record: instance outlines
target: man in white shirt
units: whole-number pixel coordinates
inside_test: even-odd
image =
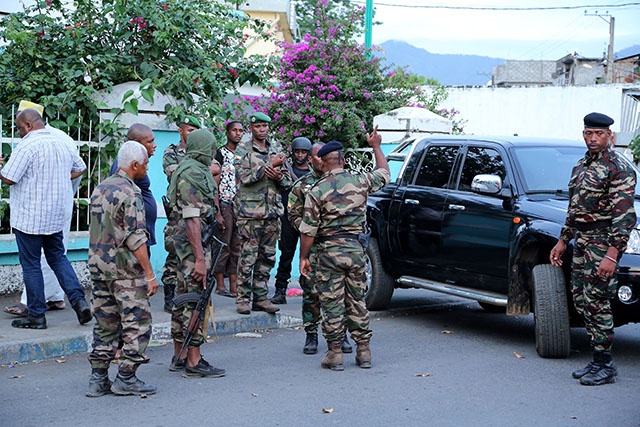
[[[43,251],[41,255],[41,263],[44,281],[44,288],[47,310],[60,310],[65,308],[64,293],[53,271],[46,262],[46,258]],[[66,205],[63,233],[63,242],[66,253],[69,237],[73,213],[73,198],[80,184],[81,176],[72,180],[72,189],[68,194]],[[4,308],[5,312],[22,317],[26,317],[28,313],[27,302],[27,290],[24,286],[19,303]],[[60,142],[65,144],[73,150],[77,150],[77,146],[71,137],[61,130],[52,127],[46,123],[45,129],[49,130]],[[18,108],[18,112],[22,111],[28,108],[35,108],[42,116],[44,109],[42,105],[37,104],[26,101],[21,101]],[[4,163],[4,159],[0,158],[0,164]]]
[[[65,254],[62,231],[65,225],[65,214],[68,195],[72,190],[72,179],[79,177],[85,172],[86,166],[75,150],[60,141],[55,132],[46,129],[43,119],[35,109],[26,109],[16,115],[16,126],[23,141],[15,147],[7,164],[0,172],[0,179],[11,186],[10,199],[11,212],[10,223],[15,233],[27,296],[28,317],[12,321],[12,326],[20,328],[39,329],[46,329],[44,284],[40,261],[40,255],[43,248],[49,265],[55,274],[76,313],[80,324],[88,323],[91,319],[91,311],[85,299],[83,290],[73,269]]]

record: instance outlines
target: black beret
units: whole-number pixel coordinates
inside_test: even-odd
[[[614,120],[608,116],[597,112],[594,112],[589,114],[584,117],[584,128],[596,128],[609,129],[609,126],[613,124]]]
[[[318,157],[321,157],[332,152],[337,151],[342,151],[344,148],[341,142],[333,140],[332,140],[321,147],[317,153]]]

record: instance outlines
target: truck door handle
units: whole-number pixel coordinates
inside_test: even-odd
[[[449,206],[448,204],[448,209],[456,211],[463,211],[465,210],[465,206],[461,205],[457,205],[451,204]]]
[[[404,202],[408,204],[420,205],[419,204],[421,203],[418,200],[414,199],[405,199]]]

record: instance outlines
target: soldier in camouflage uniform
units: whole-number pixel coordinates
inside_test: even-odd
[[[288,219],[291,225],[299,235],[299,229],[302,219],[306,195],[311,187],[316,183],[322,174],[322,162],[318,155],[318,151],[325,143],[316,143],[312,145],[310,156],[311,169],[309,173],[298,179],[294,184],[288,196]],[[303,353],[308,354],[317,354],[318,340],[317,332],[320,319],[320,302],[313,281],[300,276],[300,285],[303,291],[302,302],[302,314],[303,324],[306,334],[305,343],[303,347]],[[345,333],[345,338],[342,344],[342,353],[351,353],[353,350]],[[309,257],[313,265],[314,257],[314,251],[312,246]]]
[[[371,368],[369,316],[364,300],[365,288],[365,256],[363,247],[358,236],[364,231],[366,203],[368,194],[381,188],[389,182],[390,177],[388,165],[380,147],[381,139],[376,127],[372,133],[367,135],[367,142],[373,148],[377,169],[370,173],[352,175],[344,170],[343,146],[340,142],[332,141],[323,146],[317,154],[321,158],[323,175],[306,195],[303,219],[300,225],[301,240],[300,261],[300,273],[310,280],[309,273],[313,270],[314,284],[319,295],[323,313],[323,333],[328,345],[328,351],[321,363],[321,367],[339,371],[344,369],[341,345],[344,340],[347,326],[357,346],[356,353],[356,363],[363,368]],[[312,265],[308,257],[313,244],[316,251],[315,259]]]
[[[291,225],[298,233],[302,220],[305,198],[310,189],[317,181],[322,174],[321,165],[321,161],[317,154],[323,143],[316,143],[312,145],[310,156],[311,171],[297,180],[293,185],[288,196],[288,219]],[[318,339],[317,335],[318,325],[320,321],[320,304],[318,296],[312,281],[302,276],[300,278],[300,285],[303,291],[302,302],[302,316],[304,329],[306,333],[306,340],[303,349],[303,353],[308,354],[317,354]],[[313,261],[313,247],[309,257]]]
[[[280,192],[291,187],[291,180],[287,170],[281,168],[287,157],[267,141],[270,118],[264,113],[255,113],[250,116],[250,129],[252,137],[246,148],[241,151],[239,146],[236,152],[236,168],[239,187],[234,203],[240,242],[240,257],[238,263],[238,283],[237,312],[241,314],[250,314],[249,303],[253,292],[253,304],[252,309],[272,313],[279,311],[278,307],[273,304],[267,299],[269,274],[275,263],[276,244],[280,233],[280,218],[284,212]]]
[[[148,234],[146,230],[144,205],[140,190],[132,181],[145,177],[148,169],[148,156],[144,146],[134,141],[127,141],[120,149],[118,154],[119,170],[96,187],[91,197],[90,216],[90,241],[88,265],[92,281],[92,299],[94,315],[96,320],[93,333],[93,348],[88,357],[92,367],[92,372],[87,397],[97,397],[111,392],[122,395],[155,393],[156,388],[138,379],[135,374],[140,364],[147,363],[149,359],[145,354],[151,334],[151,314],[148,298],[156,292],[159,286],[151,266],[146,245]],[[112,385],[108,377],[108,369],[115,355],[120,336],[124,344],[123,352],[119,360],[118,374]]]
[[[630,233],[636,223],[634,200],[636,180],[635,172],[615,151],[610,142],[612,133],[609,127],[615,121],[604,114],[592,113],[584,117],[584,127],[583,135],[588,151],[573,169],[569,184],[570,199],[566,220],[558,242],[550,252],[550,263],[558,268],[563,264],[562,257],[570,240],[574,239],[571,282],[571,291],[576,310],[583,317],[593,352],[593,360],[585,368],[572,372],[573,378],[580,379],[581,385],[600,385],[614,382],[618,371],[612,361],[611,350],[614,334],[614,326],[611,305],[617,286],[616,269],[618,260],[625,251]]]
[[[214,201],[217,191],[217,187],[210,170],[215,148],[215,138],[211,132],[203,129],[192,131],[187,139],[185,157],[173,173],[167,195],[170,203],[171,215],[177,219],[173,235],[175,251],[178,260],[176,294],[179,295],[190,292],[201,292],[206,285],[207,272],[210,267],[210,248],[202,248],[202,232],[207,225],[206,219],[214,216],[216,212]],[[211,366],[201,355],[200,348],[205,339],[202,322],[184,354],[179,353],[185,337],[187,328],[194,311],[194,306],[186,304],[172,307],[171,332],[174,343],[174,353],[169,370],[174,371],[184,371],[183,377],[223,377],[226,371]]]
[[[173,306],[173,299],[175,295],[177,258],[175,254],[175,250],[172,237],[175,231],[176,218],[172,217],[165,207],[167,218],[167,223],[164,229],[164,244],[167,255],[161,279],[164,289],[164,310],[170,313]],[[179,164],[186,155],[186,142],[189,134],[193,131],[201,128],[201,124],[195,116],[186,115],[178,125],[178,131],[180,136],[180,140],[178,144],[171,144],[165,149],[162,160],[163,170],[169,182],[173,173],[177,168]]]

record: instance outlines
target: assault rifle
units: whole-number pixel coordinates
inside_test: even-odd
[[[203,230],[202,237],[203,249],[211,245],[211,256],[212,262],[211,267],[207,273],[206,284],[206,288],[199,292],[190,292],[176,296],[173,301],[176,307],[186,304],[195,304],[194,310],[190,319],[186,334],[178,356],[180,357],[189,344],[198,328],[204,320],[205,311],[212,292],[215,287],[215,275],[214,270],[222,251],[226,244],[218,239],[215,235],[218,224],[217,220],[212,220],[208,226]]]

